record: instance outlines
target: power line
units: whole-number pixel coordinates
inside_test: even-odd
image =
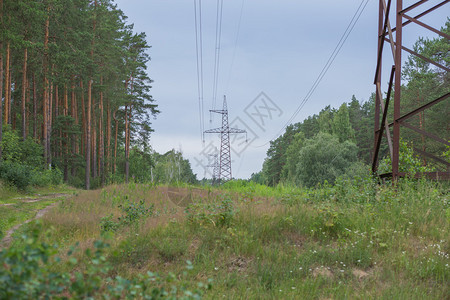
[[[200,127],[201,139],[203,142],[204,121],[203,87],[203,68],[202,35],[202,18],[201,11],[202,13],[201,4],[201,0],[199,0],[198,10],[197,7],[197,2],[198,1],[194,0],[194,12],[195,26],[196,48],[197,74],[198,91],[199,109],[199,115]]]
[[[231,75],[233,67],[236,54],[237,46],[240,32],[241,24],[243,13],[243,11],[245,0],[242,0],[239,19],[238,24],[235,41],[233,53],[229,71],[227,83],[226,87],[225,92],[227,92],[231,77]]]
[[[213,87],[212,108],[214,111],[217,97],[218,85],[219,70],[220,60],[221,38],[222,27],[223,7],[223,0],[217,0],[217,11],[216,22],[215,51],[214,74]]]
[[[202,23],[202,2],[203,1],[199,0],[199,29],[200,51],[200,66],[201,86],[201,112],[202,118],[201,116],[202,127],[203,132],[204,130],[204,90],[203,69],[203,44]]]
[[[285,129],[296,117],[310,98],[324,77],[342,48],[353,29],[358,21],[360,17],[367,5],[370,0],[362,0],[360,4],[357,9],[335,48],[324,66],[310,89],[302,101],[289,119],[286,123],[274,137],[273,140],[280,136]],[[263,147],[270,143],[270,139],[269,141],[262,145],[254,146],[254,148],[258,148]]]

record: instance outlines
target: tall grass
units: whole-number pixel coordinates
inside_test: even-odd
[[[176,274],[182,271],[188,260],[193,262],[193,274],[182,281],[193,288],[197,282],[213,278],[213,288],[205,294],[206,298],[294,299],[303,298],[365,298],[444,299],[449,297],[450,267],[449,223],[450,219],[448,184],[425,181],[403,180],[396,185],[378,185],[371,178],[355,180],[338,180],[335,185],[324,185],[310,190],[287,186],[269,187],[243,182],[230,182],[218,189],[209,188],[156,186],[139,184],[114,185],[98,191],[80,192],[76,197],[62,201],[58,207],[44,217],[44,227],[55,228],[51,236],[41,236],[46,241],[58,241],[64,251],[79,240],[81,248],[88,248],[92,241],[105,236],[100,227],[101,219],[109,215],[118,222],[123,213],[119,205],[143,202],[147,207],[154,204],[154,213],[131,226],[124,226],[112,233],[107,258],[113,265],[112,274],[132,278],[149,270],[165,273],[172,272]]]

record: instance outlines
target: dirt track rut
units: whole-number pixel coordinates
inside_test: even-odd
[[[55,202],[42,209],[37,211],[36,215],[32,218],[25,221],[15,226],[8,230],[3,238],[0,242],[0,250],[4,248],[9,246],[12,240],[12,236],[15,231],[19,229],[22,225],[27,224],[34,220],[38,219],[42,217],[50,210],[56,206],[59,202]],[[57,193],[58,194],[53,194],[36,198],[28,199],[24,199],[20,202],[25,203],[31,203],[54,198],[63,197],[69,196],[69,194]],[[14,203],[4,204],[0,205],[1,206],[6,206],[16,204]]]

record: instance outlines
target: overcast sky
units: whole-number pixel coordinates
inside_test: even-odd
[[[360,0],[318,0],[310,1],[288,0],[225,0],[223,6],[222,33],[218,85],[217,109],[222,105],[223,95],[227,97],[230,124],[248,131],[246,144],[245,135],[233,137],[232,168],[234,178],[248,178],[252,173],[260,171],[270,142],[280,131],[309,91],[340,39],[361,2]],[[147,33],[151,59],[148,65],[149,76],[154,80],[152,94],[162,112],[153,123],[154,132],[151,138],[152,147],[158,152],[163,153],[173,148],[179,150],[189,159],[199,180],[205,176],[203,165],[207,164],[207,153],[216,147],[220,149],[220,141],[217,135],[206,135],[204,144],[201,137],[197,83],[194,0],[116,0],[117,5],[129,17],[128,21],[135,24],[135,31]],[[374,89],[373,80],[376,62],[378,0],[370,0],[358,22],[331,67],[314,93],[293,121],[298,123],[328,105],[336,108],[344,102],[349,102],[354,94],[359,101],[367,101]],[[219,116],[215,116],[211,124],[208,110],[212,108],[215,47],[216,0],[203,0],[202,5],[204,100],[205,129],[221,127]],[[411,24],[404,28],[404,43],[410,47],[419,36],[436,37],[415,24]],[[436,28],[443,26],[450,8],[448,4],[439,10],[421,19]],[[425,7],[430,7],[441,1],[430,1]],[[390,49],[386,43],[385,56],[389,55]],[[403,1],[405,7],[416,1]],[[383,75],[383,83],[388,80],[386,71]],[[386,60],[386,70],[390,68],[390,62]],[[416,9],[410,15],[418,14]]]

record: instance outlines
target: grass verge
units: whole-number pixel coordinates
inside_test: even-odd
[[[450,215],[448,185],[425,181],[403,180],[394,189],[391,185],[379,186],[370,180],[360,181],[339,181],[333,186],[324,186],[310,190],[258,187],[252,186],[215,189],[157,187],[133,184],[108,187],[97,191],[81,192],[73,198],[62,200],[56,208],[43,217],[43,227],[51,230],[51,235],[41,235],[41,240],[50,243],[58,242],[62,254],[78,241],[80,250],[90,249],[94,240],[108,238],[110,246],[104,254],[111,267],[107,275],[132,279],[150,270],[163,274],[181,274],[188,260],[194,264],[189,276],[180,279],[184,287],[194,289],[197,283],[213,279],[213,287],[204,294],[205,298],[293,299],[306,298],[366,298],[445,299],[449,297],[450,267],[449,221]],[[74,266],[66,264],[52,264],[50,269],[71,272]],[[76,270],[86,268],[89,263],[79,251]],[[104,227],[107,221],[119,225]]]

